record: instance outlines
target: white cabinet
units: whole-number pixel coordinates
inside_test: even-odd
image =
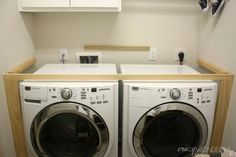
[[[111,10],[116,11],[120,11],[121,7],[121,0],[71,0],[71,7],[76,8],[80,8],[85,10],[89,10],[90,9],[99,11],[99,10],[103,11],[101,10],[113,11]]]
[[[37,8],[44,7],[69,7],[70,3],[69,4],[69,0],[21,0],[20,2],[22,7],[30,7],[34,8],[33,7]]]
[[[68,12],[72,11],[76,12],[77,11],[81,11],[86,12],[84,11],[91,12],[95,11],[110,12],[116,12],[121,11],[121,0],[18,0],[19,4],[19,10],[22,12],[56,12],[54,11],[61,12]]]

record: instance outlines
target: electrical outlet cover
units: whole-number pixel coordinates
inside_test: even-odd
[[[61,61],[62,59],[63,54],[64,56],[64,60],[66,60],[67,62],[68,58],[68,49],[61,49],[59,50],[60,56],[59,55],[60,59]]]
[[[76,58],[76,62],[82,64],[97,64],[102,62],[102,52],[78,52],[75,54]]]
[[[174,53],[174,59],[175,61],[179,61],[178,53],[179,54],[181,52],[185,53],[184,54],[184,61],[188,60],[187,59],[187,49],[176,49]]]

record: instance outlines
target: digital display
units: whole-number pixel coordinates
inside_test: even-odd
[[[26,92],[27,91],[31,90],[31,87],[27,86],[25,88]]]
[[[198,92],[202,92],[202,88],[198,88],[197,91]]]
[[[93,88],[92,87],[91,92],[97,92],[97,88]]]

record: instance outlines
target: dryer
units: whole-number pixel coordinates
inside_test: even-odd
[[[114,157],[118,156],[118,81],[32,81],[28,80],[21,83],[20,85],[23,120],[29,157],[35,157],[39,156],[48,157]],[[116,74],[116,66],[109,64],[84,65],[74,64],[47,64],[37,71],[36,74]]]
[[[205,147],[209,146],[214,118],[217,89],[217,84],[212,81],[185,81],[176,80],[172,81],[123,81],[123,93],[123,142],[122,151],[123,157],[186,157],[193,156]],[[199,74],[196,70],[184,65],[179,66],[177,65],[121,65],[121,72],[124,74]]]

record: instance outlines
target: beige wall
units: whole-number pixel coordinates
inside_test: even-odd
[[[139,0],[124,0],[123,9],[122,13],[43,13],[35,14],[35,21],[36,50],[39,66],[49,62],[58,62],[59,48],[67,48],[71,50],[69,53],[70,62],[75,62],[74,52],[81,51],[84,44],[104,44],[127,45],[146,45],[158,48],[157,61],[151,62],[148,59],[149,53],[141,52],[130,52],[108,52],[104,53],[103,60],[104,62],[115,63],[176,63],[174,60],[174,52],[176,48],[186,48],[188,52],[187,60],[189,64],[194,65],[196,57],[197,42],[199,31],[199,14],[200,12],[197,3],[198,2],[186,0],[164,1],[147,1],[147,2]]]
[[[236,73],[236,64],[235,60],[236,56],[234,52],[236,49],[236,1],[231,0],[226,6],[224,11],[219,18],[213,18],[209,16],[204,16],[200,17],[197,6],[197,1],[181,0],[170,1],[160,0],[158,5],[154,4],[155,0],[151,0],[144,4],[142,0],[136,0],[140,3],[134,3],[133,0],[126,2],[123,12],[119,14],[113,13],[108,14],[102,13],[42,13],[33,15],[29,14],[19,14],[17,10],[16,0],[0,0],[0,73],[3,74],[11,67],[34,55],[34,40],[36,47],[36,55],[39,60],[39,66],[49,62],[58,62],[58,52],[59,48],[70,48],[69,54],[70,62],[74,62],[74,52],[81,50],[84,44],[104,44],[137,45],[147,45],[158,48],[157,61],[153,62],[148,61],[148,53],[106,52],[103,57],[104,62],[123,63],[174,63],[173,58],[175,48],[187,48],[188,52],[187,61],[189,65],[194,65],[197,56],[216,64]],[[15,152],[11,132],[2,78],[0,78],[0,150],[2,146],[5,157],[15,157]],[[236,98],[232,97],[230,110],[227,122],[223,145],[236,150],[236,138],[233,138],[236,131],[236,125],[233,124],[236,113]],[[236,86],[234,86],[234,94],[235,96]],[[198,27],[201,21],[201,28]]]
[[[34,55],[34,45],[32,40],[33,36],[33,20],[32,15],[28,14],[29,15],[22,15],[18,13],[17,9],[16,0],[0,0],[0,75],[4,74],[9,68],[14,66],[20,63],[26,59]],[[15,157],[15,151],[12,136],[9,117],[6,102],[3,80],[1,75],[0,80],[0,143],[0,149],[2,149],[4,157]],[[2,157],[2,153],[0,156]]]
[[[232,0],[227,3],[222,13],[217,17],[203,16],[201,22],[201,34],[199,42],[199,57],[222,67],[236,74],[236,0]],[[228,147],[236,151],[236,140],[235,136],[236,130],[236,122],[235,124],[236,116],[236,96],[235,98],[236,92],[236,83],[234,83],[233,91],[231,101],[227,122],[224,135],[223,146]]]

